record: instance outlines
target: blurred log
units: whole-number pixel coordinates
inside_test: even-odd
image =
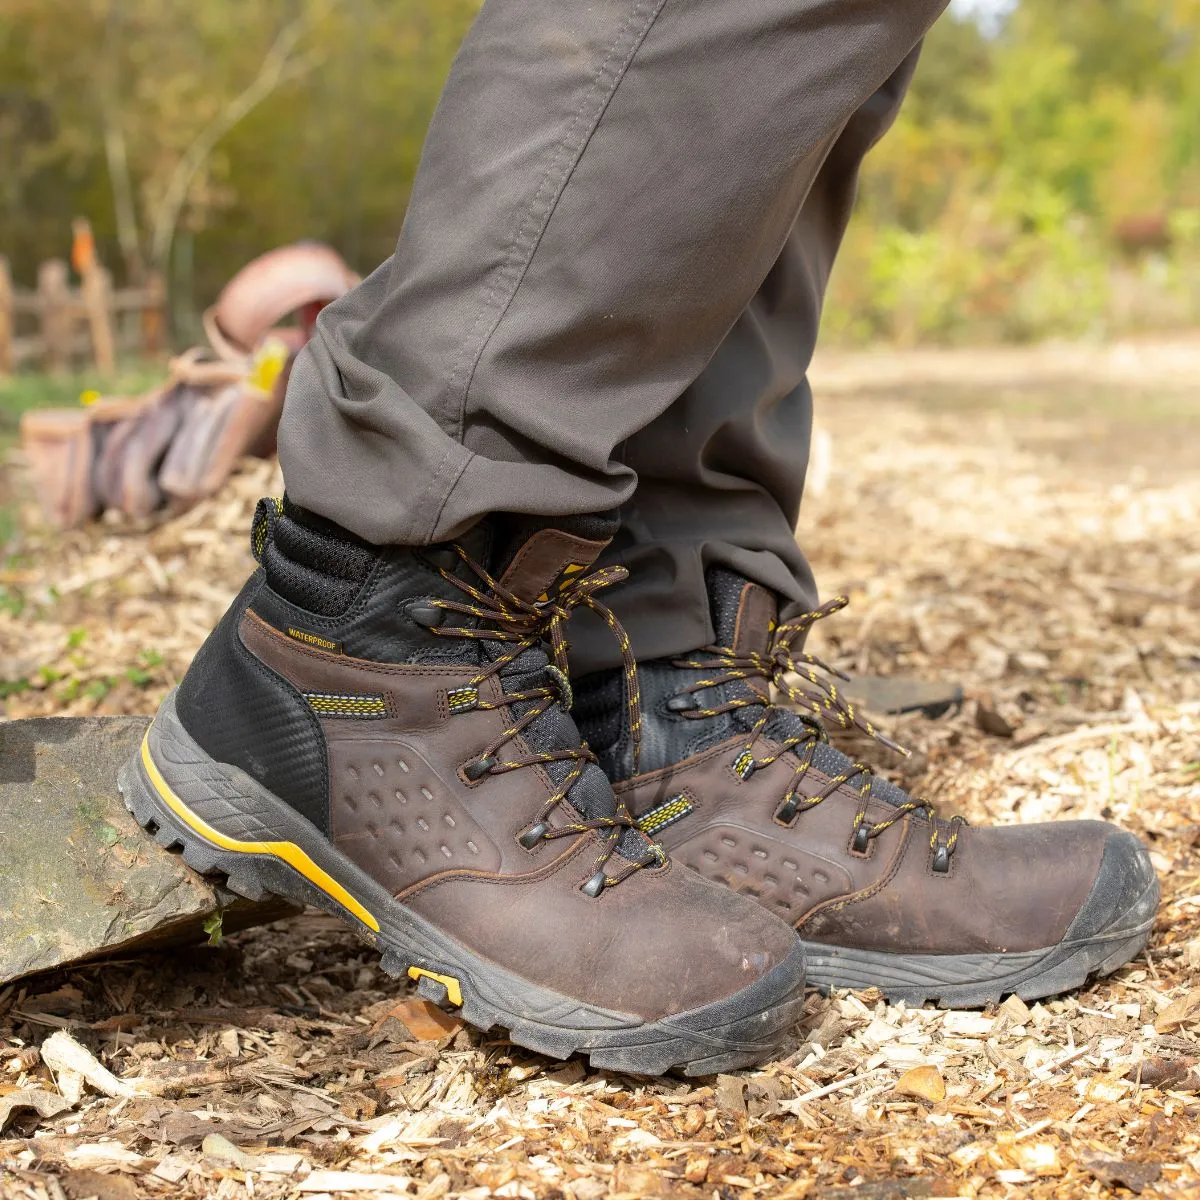
[[[113,953],[148,949],[205,939],[205,924],[219,913],[222,932],[230,932],[297,912],[283,901],[250,903],[200,876],[142,832],[123,805],[115,785],[117,770],[138,744],[148,721],[143,718],[47,718],[0,723],[0,985],[25,975]]]

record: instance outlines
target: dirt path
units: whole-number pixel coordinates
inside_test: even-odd
[[[812,999],[793,1054],[782,1062],[729,1080],[648,1083],[545,1062],[455,1027],[431,1042],[413,1037],[402,989],[379,973],[374,956],[322,917],[238,936],[221,947],[75,971],[0,994],[2,1050],[11,1085],[49,1080],[29,1048],[64,1026],[143,1092],[123,1101],[88,1092],[73,1111],[43,1119],[19,1113],[0,1146],[12,1186],[39,1200],[68,1196],[371,1194],[422,1196],[712,1197],[1099,1196],[1116,1180],[1181,1196],[1200,1186],[1200,1076],[1200,860],[1200,350],[1183,343],[1107,357],[1091,351],[861,356],[818,363],[819,419],[832,447],[798,531],[827,595],[848,591],[852,607],[817,633],[824,653],[854,670],[960,681],[969,697],[961,712],[936,721],[896,719],[890,732],[917,752],[904,762],[856,746],[891,774],[978,820],[1111,817],[1148,838],[1164,881],[1165,903],[1149,956],[1075,997],[976,1015],[885,1006],[870,996]],[[0,680],[7,680],[7,713],[149,710],[178,674],[249,568],[245,529],[255,498],[279,484],[259,466],[240,476],[224,496],[176,521],[136,530],[113,524],[57,540],[31,535],[0,583]],[[213,1133],[256,1156],[239,1160]]]

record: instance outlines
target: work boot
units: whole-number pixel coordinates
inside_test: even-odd
[[[482,1030],[503,1026],[517,1044],[560,1058],[583,1050],[594,1066],[655,1075],[673,1067],[701,1075],[770,1057],[800,1014],[804,984],[802,948],[789,924],[676,864],[635,828],[572,722],[563,624],[578,604],[595,609],[627,640],[594,592],[624,577],[624,569],[588,570],[611,532],[600,518],[549,528],[513,519],[488,521],[458,543],[425,550],[373,547],[287,502],[262,502],[256,515],[251,544],[261,564],[161,709],[120,781],[127,805],[145,827],[200,872],[224,874],[232,891],[254,898],[270,893],[316,905],[337,915],[383,954],[384,970],[416,979],[421,996],[459,1009],[464,1019]]]
[[[889,999],[977,1007],[1013,992],[1026,1000],[1060,993],[1117,968],[1141,951],[1148,938],[1160,891],[1146,851],[1135,837],[1101,821],[1076,821],[990,828],[969,827],[959,816],[948,819],[829,745],[825,729],[857,727],[890,744],[839,694],[834,672],[799,649],[812,622],[845,605],[837,600],[793,622],[778,625],[775,595],[727,569],[710,569],[707,586],[718,642],[681,659],[641,663],[642,745],[640,770],[633,764],[628,728],[622,717],[620,674],[601,673],[577,681],[575,714],[581,730],[644,832],[656,838],[672,855],[709,878],[755,898],[796,927],[808,951],[809,980],[822,988],[878,986]]]

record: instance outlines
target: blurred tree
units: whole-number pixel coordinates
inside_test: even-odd
[[[91,215],[103,244],[116,242],[128,275],[167,266],[177,229],[197,237],[198,284],[207,296],[245,258],[281,241],[303,236],[330,237],[358,256],[383,257],[396,235],[428,120],[454,52],[480,3],[473,0],[263,0],[253,5],[223,0],[7,0],[0,15],[0,167],[0,247],[12,251],[20,275],[29,278],[38,258],[63,251],[70,217],[77,209]]]
[[[202,308],[239,264],[266,248],[305,236],[328,240],[364,273],[384,259],[396,243],[427,125],[451,60],[481,0],[80,0],[0,0],[0,252],[11,257],[18,280],[32,281],[39,259],[67,252],[71,216],[91,216],[104,260],[136,276],[148,264],[172,267],[172,296],[181,317]],[[1129,282],[1170,295],[1157,309],[1200,321],[1200,0],[1023,0],[985,27],[952,9],[932,30],[910,97],[895,128],[866,161],[859,210],[834,279],[827,332],[849,338],[1025,337],[1104,330],[1114,318],[1113,292]],[[1130,227],[1149,231],[1130,260]],[[1166,265],[1153,276],[1146,254]]]

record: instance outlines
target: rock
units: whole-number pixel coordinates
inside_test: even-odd
[[[138,744],[148,722],[143,718],[45,718],[0,723],[0,985],[29,974],[111,953],[178,944],[206,938],[205,923],[219,913],[222,933],[292,914],[298,910],[283,901],[248,902],[194,873],[178,856],[161,848],[139,828],[124,806],[116,788],[116,771]]]
[[[902,676],[883,676],[855,675],[841,689],[845,696],[874,714],[895,715],[918,712],[930,719],[937,719],[952,710],[956,712],[963,706],[965,692],[959,683],[933,682]]]

